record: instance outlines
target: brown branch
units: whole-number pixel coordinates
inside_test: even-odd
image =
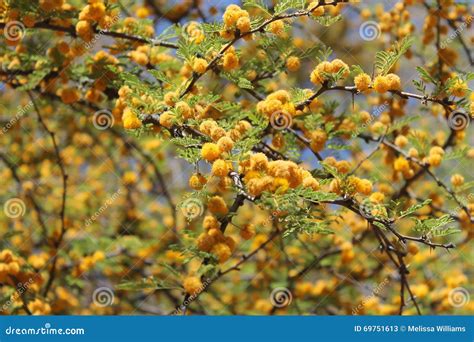
[[[62,183],[63,187],[61,207],[59,215],[61,223],[61,229],[58,237],[53,244],[55,250],[52,258],[52,264],[49,273],[49,277],[44,289],[43,294],[46,297],[52,285],[56,274],[59,249],[66,232],[65,212],[66,212],[67,183],[68,176],[60,152],[56,139],[55,133],[49,129],[41,114],[38,106],[31,92],[27,92],[37,114],[38,119],[41,125],[50,136],[54,149],[54,151],[62,177]]]

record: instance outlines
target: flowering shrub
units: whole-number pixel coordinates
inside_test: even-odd
[[[404,0],[388,5],[332,0],[247,0],[240,3],[223,3],[218,1],[2,0],[1,5],[1,147],[0,286],[2,314],[473,314],[474,308],[470,295],[474,202],[471,166],[474,155],[471,120],[474,115],[472,5],[447,1]]]

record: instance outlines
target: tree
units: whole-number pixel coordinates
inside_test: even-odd
[[[105,1],[103,0],[2,1],[1,91],[2,95],[1,199],[0,286],[5,314],[259,314],[395,314],[472,313],[474,308],[469,300],[469,262],[472,257],[473,218],[472,177],[469,168],[474,157],[469,124],[474,114],[472,36],[472,6],[452,1],[400,1],[392,6],[359,4],[351,1],[249,0],[235,5],[196,1]]]

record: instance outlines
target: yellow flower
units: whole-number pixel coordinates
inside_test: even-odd
[[[450,87],[449,89],[452,95],[458,97],[463,97],[465,96],[468,89],[468,87],[466,83],[460,79],[457,79]]]
[[[214,161],[211,172],[213,176],[224,177],[228,174],[231,168],[229,166],[228,162],[225,162],[227,161],[220,159],[218,159]]]
[[[354,80],[355,84],[356,87],[359,92],[364,92],[368,90],[370,86],[371,82],[371,78],[368,74],[364,73],[362,73],[357,76],[356,76]]]
[[[451,178],[451,182],[453,186],[457,187],[463,185],[464,183],[464,177],[462,175],[458,174],[454,174]]]
[[[205,59],[201,58],[195,58],[192,65],[193,71],[199,74],[202,74],[206,72],[208,65],[207,61]]]
[[[211,248],[211,253],[215,254],[217,257],[219,261],[219,263],[223,263],[229,259],[232,253],[232,252],[230,248],[227,244],[223,243],[218,243]]]
[[[183,282],[183,286],[187,294],[194,295],[198,293],[203,290],[203,285],[201,281],[198,277],[194,276],[190,276],[186,278],[185,278]]]
[[[208,209],[211,213],[216,214],[225,215],[229,212],[228,211],[227,205],[222,197],[218,196],[214,196],[209,199],[209,200],[207,204]]]
[[[297,72],[295,71],[299,70],[301,64],[299,58],[295,56],[290,56],[286,61],[286,65],[288,70],[292,72]]]
[[[215,160],[220,157],[221,151],[218,145],[214,143],[205,143],[202,147],[201,154],[202,158],[207,161],[211,162]]]
[[[374,88],[377,92],[382,94],[386,92],[390,89],[390,85],[389,81],[386,76],[377,76],[374,81]]]
[[[198,173],[192,175],[189,180],[189,185],[192,189],[197,190],[201,190],[206,183],[207,181],[205,177]]]
[[[269,31],[275,34],[276,35],[281,35],[284,31],[284,22],[281,20],[278,20],[271,22],[268,26]]]
[[[410,168],[409,163],[404,157],[400,156],[394,161],[394,165],[393,166],[395,171],[405,172],[409,170]]]

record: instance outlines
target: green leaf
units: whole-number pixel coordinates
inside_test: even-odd
[[[333,201],[339,198],[340,197],[336,194],[322,191],[316,191],[309,188],[298,188],[297,192],[296,192],[298,196],[306,200],[314,202],[318,202]]]
[[[431,235],[434,233],[439,233],[439,229],[455,221],[448,213],[438,218],[430,218],[422,220],[415,218],[410,218],[415,221],[415,225],[414,230],[421,233],[425,236]]]
[[[290,9],[298,10],[303,9],[305,8],[306,2],[305,0],[280,0],[277,4],[274,9],[274,15],[282,14],[283,13]]]
[[[395,43],[392,47],[390,51],[381,51],[376,53],[375,62],[375,66],[378,71],[379,75],[386,75],[397,61],[401,58],[401,56],[407,52],[413,42],[413,37],[407,36],[400,42]]]
[[[19,90],[25,91],[27,90],[31,90],[37,87],[38,85],[51,70],[49,67],[45,67],[40,69],[36,70],[29,75],[27,83],[17,88]]]
[[[436,85],[437,83],[437,81],[431,76],[427,70],[422,67],[416,67],[416,69],[420,75],[421,79],[426,82],[430,82]]]
[[[270,10],[269,9],[263,0],[244,0],[242,3],[244,8],[257,8],[261,10],[270,16],[271,16]]]
[[[418,210],[430,204],[433,201],[430,199],[428,199],[420,203],[413,205],[406,210],[401,212],[400,213],[399,218],[407,217],[407,216],[411,215],[417,211]]]
[[[252,84],[248,79],[241,77],[238,80],[237,84],[240,88],[247,89],[254,89],[253,85]]]
[[[310,16],[312,19],[316,21],[320,24],[326,27],[328,27],[338,22],[342,19],[342,16],[340,15],[336,15],[338,16],[326,16],[318,17]]]
[[[169,284],[162,281],[157,281],[153,276],[148,278],[143,278],[138,281],[132,281],[124,282],[116,286],[116,289],[121,290],[135,291],[148,290],[152,289],[155,290],[164,290],[177,289],[181,289],[180,287]]]

